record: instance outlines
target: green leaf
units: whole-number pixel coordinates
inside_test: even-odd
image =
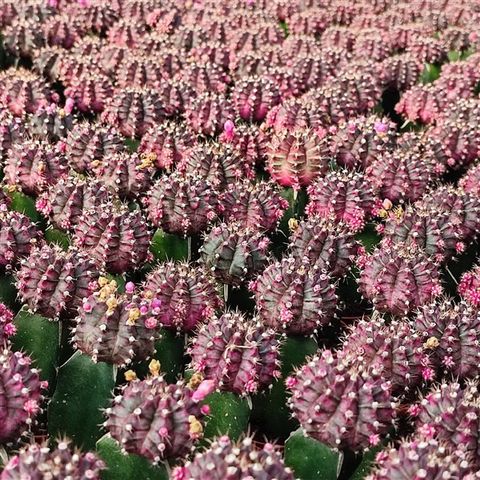
[[[375,463],[375,458],[377,454],[381,449],[385,448],[385,445],[382,444],[372,449],[371,449],[363,455],[362,460],[360,464],[350,478],[350,480],[363,480],[371,471]]]
[[[153,236],[150,248],[151,251],[156,260],[162,261],[171,260],[188,260],[188,240],[174,235],[163,232],[161,229],[158,229]]]
[[[209,405],[210,409],[210,413],[205,425],[204,434],[204,438],[211,439],[216,436],[227,435],[233,440],[237,439],[247,430],[251,410],[247,400],[229,392],[214,392],[207,397],[204,403]]]
[[[160,362],[161,372],[169,383],[174,383],[183,372],[184,368],[184,346],[185,340],[183,335],[178,337],[172,330],[161,329],[162,338],[155,343],[156,352],[152,358]],[[138,364],[131,368],[141,377],[147,376],[149,372],[148,366],[151,360],[147,360]]]
[[[48,408],[48,421],[49,435],[53,437],[65,435],[72,439],[75,445],[86,450],[93,449],[96,442],[104,433],[100,426],[104,420],[102,410],[109,405],[115,383],[113,366],[105,363],[95,363],[87,356],[77,351],[66,363],[59,368],[56,389]]]
[[[24,214],[30,218],[34,222],[42,223],[46,223],[40,213],[36,209],[35,204],[35,200],[19,191],[15,191],[10,194],[12,202],[10,209]]]
[[[336,480],[339,465],[340,457],[339,453],[335,452],[327,446],[313,439],[304,436],[301,431],[295,431],[288,439],[285,444],[284,456],[286,465],[290,467],[294,472],[295,476],[301,480]]]
[[[297,336],[299,337],[289,336],[281,347],[282,376],[285,378],[291,373],[294,368],[303,364],[306,358],[316,353],[318,349],[318,343],[312,338]]]
[[[439,78],[440,74],[441,67],[440,65],[430,64],[427,63],[421,75],[420,79],[421,83],[425,84],[433,82]]]
[[[66,233],[54,228],[47,228],[44,233],[45,239],[48,243],[58,244],[62,249],[67,250],[70,244],[70,237]]]
[[[13,276],[5,274],[0,274],[0,301],[4,303],[15,310],[20,307],[17,301],[17,291],[15,285],[15,280]]]
[[[126,146],[130,153],[135,153],[137,150],[140,144],[140,142],[138,139],[130,138],[126,138],[124,142]]]
[[[371,252],[380,241],[381,237],[376,232],[374,224],[367,224],[363,231],[357,234],[355,237],[362,245],[368,251],[366,252]]]
[[[140,478],[143,480],[168,480],[168,474],[166,468],[162,466],[155,467],[145,458],[132,454],[124,455],[121,451],[119,444],[108,435],[104,435],[96,444],[96,449],[99,455],[106,464],[107,469],[101,473],[102,480],[136,480]]]
[[[14,321],[17,331],[13,339],[13,345],[15,350],[21,350],[26,352],[35,362],[35,367],[41,369],[40,376],[42,380],[48,380],[51,391],[53,391],[57,372],[59,348],[59,332],[60,326],[59,322],[54,322],[42,316],[30,313],[24,308],[16,315]]]

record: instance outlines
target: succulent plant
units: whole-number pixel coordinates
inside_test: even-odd
[[[250,478],[255,480],[265,478],[274,478],[278,480],[293,480],[294,476],[290,469],[284,465],[281,456],[270,443],[265,444],[262,449],[258,448],[252,438],[247,437],[237,444],[233,443],[228,436],[222,436],[214,441],[206,451],[197,453],[193,459],[172,471],[172,480],[190,480],[196,478],[208,478],[212,480],[220,480],[226,478],[237,480],[244,478]]]
[[[336,358],[330,350],[325,350],[312,358],[290,377],[285,381],[292,394],[288,404],[306,434],[334,448],[348,448],[358,451],[378,444],[391,427],[396,417],[395,404],[392,395],[392,386],[390,381],[385,380],[380,369],[373,368],[365,368],[361,365],[350,364],[340,358]]]
[[[10,339],[17,331],[16,327],[13,322],[14,317],[13,313],[4,303],[0,303],[0,345],[4,346],[9,345]]]
[[[422,65],[415,56],[410,53],[404,53],[386,58],[381,62],[378,68],[379,70],[379,75],[383,85],[386,87],[395,88],[400,91],[405,91],[413,87],[419,81],[422,70]]]
[[[58,145],[52,146],[48,142],[39,140],[25,140],[20,143],[14,144],[8,154],[4,170],[6,182],[10,185],[19,187],[25,193],[34,195],[40,193],[53,184],[61,177],[66,175],[68,170],[66,158]]]
[[[289,243],[289,251],[290,255],[298,260],[304,259],[308,259],[311,265],[319,269],[327,272],[333,277],[342,277],[353,262],[359,248],[359,244],[355,240],[353,235],[349,228],[342,224],[338,224],[314,215],[314,217],[301,221],[295,227]]]
[[[14,20],[11,24],[6,27],[2,37],[3,37],[2,42],[6,50],[16,57],[21,57],[28,58],[33,56],[35,50],[45,46],[45,39],[43,34],[35,20],[31,18],[27,19],[21,19],[19,18]]]
[[[458,292],[465,301],[472,307],[477,308],[480,306],[480,268],[477,264],[469,271],[465,272],[462,276],[458,285]]]
[[[153,313],[152,301],[137,294],[133,290],[121,295],[117,292],[116,280],[110,281],[105,277],[99,277],[97,287],[90,296],[84,298],[75,321],[76,325],[72,330],[73,335],[72,341],[76,349],[92,357],[93,361],[105,362],[124,367],[134,361],[141,361],[149,358],[154,352],[154,342],[159,336],[156,328],[158,324],[157,318]]]
[[[382,245],[376,248],[373,253],[361,261],[363,266],[359,280],[359,289],[364,296],[371,301],[378,310],[388,312],[394,315],[406,315],[413,309],[428,303],[442,293],[439,268],[432,258],[421,249],[413,245],[399,243],[388,246]]]
[[[106,104],[102,117],[105,122],[119,130],[124,135],[131,138],[138,137],[142,137],[147,131],[164,117],[164,112],[159,96],[154,90],[146,89],[125,88],[117,91],[115,96],[111,97]]]
[[[223,301],[219,295],[217,286],[210,275],[202,268],[186,263],[166,262],[160,264],[148,275],[144,285],[144,294],[153,296],[157,301],[155,317],[162,326],[175,329],[181,332],[188,332],[194,330],[198,325],[209,318],[223,306]]]
[[[405,480],[420,476],[434,480],[439,480],[443,478],[467,478],[471,471],[470,464],[470,457],[460,450],[453,449],[438,440],[421,435],[417,435],[409,439],[403,440],[397,448],[392,447],[377,454],[375,460],[376,464],[371,474],[367,476],[367,480]]]
[[[42,444],[32,443],[24,447],[15,455],[10,458],[3,471],[0,475],[0,480],[13,480],[24,477],[29,477],[36,480],[42,478],[55,478],[61,480],[69,478],[74,479],[84,479],[99,480],[101,471],[105,470],[105,464],[92,452],[88,452],[84,453],[71,448],[67,440],[60,440],[56,448],[51,448],[45,443]]]
[[[400,100],[395,107],[395,111],[399,114],[405,117],[408,121],[413,122],[419,121],[426,124],[432,123],[439,117],[443,110],[444,106],[445,97],[434,84],[428,84],[426,85],[415,85],[408,90],[401,96]]]
[[[7,155],[13,144],[21,140],[25,133],[25,126],[23,121],[19,118],[14,116],[8,112],[3,111],[0,115],[0,161],[3,162],[7,157]]]
[[[184,159],[195,146],[197,142],[195,136],[191,134],[186,125],[167,122],[163,122],[150,128],[142,138],[138,150],[139,154],[151,155],[156,167],[160,169],[164,169],[168,171],[173,170],[174,166]]]
[[[82,303],[84,297],[90,295],[93,282],[98,278],[99,274],[89,255],[72,248],[67,251],[62,251],[58,246],[40,245],[33,249],[28,257],[21,262],[21,266],[17,272],[17,286],[19,297],[27,306],[31,310],[51,319],[58,319],[60,316],[70,318],[76,314],[76,310]]]
[[[211,270],[215,278],[226,284],[238,285],[251,278],[265,267],[268,257],[268,249],[270,242],[268,238],[254,228],[244,226],[237,222],[223,223],[214,226],[206,236],[203,245],[200,249],[201,259],[207,268]]]
[[[335,293],[335,286],[331,278],[324,270],[312,265],[308,258],[297,259],[292,256],[288,256],[267,266],[263,273],[250,283],[250,288],[254,293],[259,318],[262,323],[279,331],[291,334],[309,335],[315,332],[321,327],[330,323],[334,317],[337,303],[337,297]]]
[[[342,222],[346,225],[354,232],[362,230],[371,215],[374,203],[374,196],[373,191],[369,184],[367,177],[363,173],[346,170],[333,170],[318,180],[308,187],[309,201],[305,210],[309,216],[318,216],[338,222]]]
[[[267,169],[274,180],[282,186],[292,187],[297,190],[301,188],[309,185],[318,178],[326,174],[328,170],[328,165],[329,159],[326,144],[312,129],[298,129],[291,131],[284,131],[283,133],[274,135],[267,147]]]
[[[66,137],[74,124],[74,118],[68,108],[60,108],[57,104],[53,104],[47,107],[40,107],[29,119],[30,133],[37,137],[55,142]]]
[[[196,440],[201,436],[203,429],[201,420],[203,416],[202,409],[198,401],[193,398],[195,391],[183,383],[169,384],[160,376],[153,376],[144,380],[133,380],[122,388],[121,393],[115,396],[111,407],[106,410],[107,418],[105,426],[112,436],[119,441],[121,446],[126,452],[133,453],[143,456],[156,464],[164,459],[187,454]]]
[[[0,211],[0,266],[10,268],[16,265],[20,259],[28,256],[31,250],[41,238],[41,234],[37,229],[35,225],[27,216],[15,211]]]
[[[104,75],[100,75],[96,73],[87,75],[83,75],[77,78],[72,79],[65,91],[65,95],[73,100],[76,107],[81,112],[88,112],[99,113],[103,112],[110,99],[114,97],[114,92],[112,84],[109,78]],[[114,126],[120,126],[124,123],[118,118],[123,114],[119,113],[115,120],[111,121],[119,123]],[[126,100],[122,106],[126,109],[128,104]]]
[[[150,234],[145,220],[140,210],[129,211],[127,207],[123,205],[116,207],[108,203],[86,210],[80,218],[74,232],[73,243],[89,255],[99,268],[103,268],[112,273],[123,273],[128,270],[141,267],[148,257],[150,240]]]
[[[37,414],[41,411],[42,391],[46,386],[40,379],[38,370],[32,367],[30,357],[20,352],[14,352],[3,346],[0,351],[0,400],[2,407],[0,414],[0,444],[16,441],[18,437],[25,433],[32,424]]]
[[[69,134],[65,143],[65,149],[71,166],[77,171],[81,173],[92,170],[92,162],[97,161],[102,161],[105,157],[125,150],[123,140],[118,130],[112,127],[106,127],[91,123],[85,122],[75,126]]]
[[[218,194],[209,182],[196,175],[184,175],[178,171],[170,175],[162,177],[154,183],[144,200],[149,220],[156,226],[160,226],[166,232],[187,236],[198,233],[206,229],[209,223],[216,218],[218,210]]]

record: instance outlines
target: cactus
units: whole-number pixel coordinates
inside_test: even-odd
[[[233,103],[238,115],[243,119],[247,121],[260,122],[264,120],[270,110],[280,102],[280,93],[275,83],[270,80],[260,77],[250,77],[237,82],[233,90],[232,97]]]
[[[421,249],[413,245],[398,243],[390,246],[382,245],[376,248],[372,254],[361,262],[363,266],[359,280],[359,289],[364,296],[371,301],[378,310],[391,313],[395,315],[407,315],[412,310],[429,302],[442,293],[439,268],[435,261]]]
[[[464,302],[456,304],[449,299],[441,300],[423,305],[416,313],[412,325],[421,336],[423,340],[425,350],[429,352],[432,365],[438,371],[444,374],[451,374],[460,379],[477,377],[479,370],[477,345],[479,341],[478,334],[480,315],[476,310]]]
[[[478,308],[480,305],[480,287],[479,278],[480,266],[475,265],[473,269],[463,274],[458,285],[458,292],[463,299],[471,306],[474,308]]]
[[[288,256],[279,261],[271,263],[260,276],[250,283],[250,288],[255,294],[255,299],[259,318],[262,323],[277,330],[292,334],[308,335],[314,333],[321,327],[330,323],[334,317],[337,301],[335,286],[327,273],[315,266],[311,266],[308,258],[298,260],[292,256]]]
[[[97,124],[93,124],[87,122],[76,125],[67,137],[65,149],[71,165],[75,170],[81,173],[92,170],[92,162],[97,161],[103,161],[104,157],[123,151],[125,149],[122,137],[118,131],[112,127],[104,127]]]
[[[233,222],[237,222],[244,226],[262,231],[274,230],[277,226],[284,213],[289,207],[288,201],[281,197],[278,189],[275,184],[271,182],[261,181],[257,183],[253,183],[247,180],[231,183],[221,199],[222,211],[222,215],[227,223]]]
[[[282,186],[290,186],[297,190],[302,187],[310,185],[316,178],[325,175],[328,170],[328,163],[329,159],[325,142],[319,138],[317,134],[311,129],[298,129],[293,131],[286,131],[281,134],[275,134],[267,147],[267,169],[274,180]]]
[[[16,265],[20,259],[29,255],[32,249],[41,238],[41,234],[33,223],[27,216],[15,211],[7,211],[5,212],[0,212],[0,266],[10,268]]]
[[[49,219],[56,228],[67,231],[72,231],[79,222],[82,215],[93,208],[104,204],[110,199],[111,195],[106,187],[99,181],[88,179],[83,179],[75,175],[71,175],[61,179],[47,191],[40,195],[36,203],[36,209]]]
[[[200,326],[189,349],[189,354],[192,359],[192,368],[203,375],[205,379],[213,381],[216,388],[222,390],[231,391],[240,395],[247,395],[269,386],[280,376],[279,342],[276,337],[275,331],[264,327],[254,318],[249,320],[239,312],[225,312],[218,318],[213,316]]]
[[[293,480],[294,476],[290,469],[284,466],[283,460],[272,444],[266,443],[262,449],[256,447],[253,438],[247,437],[237,444],[232,443],[228,436],[222,436],[214,441],[206,451],[196,454],[194,458],[183,466],[176,467],[172,474],[172,480],[187,480],[195,478],[208,478],[212,480],[220,480],[226,478],[249,478],[253,479],[272,478],[279,480]]]
[[[77,18],[73,18],[66,15],[54,15],[47,19],[42,25],[43,36],[44,36],[46,45],[51,46],[59,46],[68,50],[86,33],[81,21]]]
[[[45,38],[37,23],[33,18],[21,19],[14,19],[14,21],[10,25],[6,27],[2,35],[3,39],[3,44],[6,50],[16,57],[21,57],[28,58],[33,56],[35,50],[45,46]]]
[[[146,191],[150,185],[153,172],[154,159],[147,155],[130,154],[126,152],[119,152],[112,154],[106,155],[103,159],[92,162],[91,167],[92,172],[97,179],[106,187],[122,198],[134,198]]]
[[[0,161],[3,165],[3,161],[7,158],[7,155],[14,143],[21,141],[21,140],[25,134],[25,124],[17,117],[15,117],[9,113],[4,111],[5,112],[0,113]]]
[[[373,368],[377,371],[381,371],[383,377],[391,382],[393,394],[404,395],[410,390],[418,386],[424,381],[429,381],[435,376],[430,364],[429,349],[425,347],[422,332],[416,329],[416,324],[410,324],[402,320],[393,320],[389,323],[384,316],[374,312],[370,318],[363,319],[350,329],[343,341],[342,347],[337,353],[337,357],[353,365],[362,365],[364,369]]]
[[[367,480],[405,480],[415,478],[422,474],[425,478],[434,479],[451,478],[466,479],[471,471],[470,466],[471,461],[470,457],[460,450],[456,450],[451,448],[443,442],[421,435],[417,435],[407,440],[403,440],[397,448],[392,447],[377,454],[376,459],[376,465],[371,474],[367,476]]]
[[[227,89],[227,84],[230,82],[228,77],[219,65],[211,63],[199,64],[195,62],[185,63],[179,77],[186,82],[199,94],[210,93],[225,93]]]
[[[422,70],[422,64],[411,53],[403,53],[401,54],[386,58],[380,64],[378,68],[381,81],[384,86],[388,88],[394,88],[400,91],[405,91],[413,87],[419,81]]]
[[[33,249],[28,257],[21,262],[21,266],[17,273],[17,287],[19,296],[29,309],[39,314],[52,319],[57,319],[61,316],[69,319],[76,314],[76,310],[82,303],[84,297],[90,295],[92,284],[100,275],[88,255],[73,248],[63,252],[58,246],[43,245]]]
[[[476,383],[470,382],[463,390],[459,383],[443,383],[435,387],[417,404],[412,406],[409,410],[416,420],[416,431],[427,435],[445,443],[449,448],[466,452],[471,456],[470,465],[478,467],[480,463],[479,452],[479,408],[476,400],[478,396],[478,388]]]
[[[384,379],[380,370],[349,364],[343,360],[335,357],[330,350],[325,350],[312,358],[290,377],[285,381],[292,394],[289,405],[294,415],[300,423],[306,435],[326,444],[333,448],[348,448],[358,451],[378,444],[391,427],[396,417],[396,405],[393,399],[391,382]]]
[[[154,161],[155,166],[160,169],[164,169],[168,171],[173,170],[174,166],[187,156],[197,142],[196,138],[186,127],[186,125],[167,122],[163,122],[162,124],[151,127],[142,138],[138,150],[139,153],[147,155],[155,156]]]
[[[47,385],[40,381],[39,372],[31,366],[31,358],[20,352],[13,352],[3,346],[0,352],[0,400],[2,407],[0,414],[0,444],[15,440],[28,430],[36,416],[41,411],[42,391]]]
[[[201,436],[203,429],[201,421],[203,415],[201,406],[194,398],[194,390],[181,382],[168,385],[162,376],[153,376],[144,380],[134,380],[122,388],[121,393],[115,397],[111,407],[106,410],[107,418],[105,426],[113,437],[119,442],[124,451],[143,456],[155,463],[165,459],[177,456],[182,456],[188,453],[196,440]]]
[[[102,115],[103,120],[110,125],[116,128],[124,135],[131,138],[142,137],[150,127],[161,121],[164,116],[164,112],[159,95],[154,90],[127,88],[117,91],[115,96],[109,99]]]
[[[105,469],[105,464],[92,452],[88,452],[84,453],[70,448],[68,440],[60,440],[55,449],[49,447],[47,443],[39,444],[33,443],[23,448],[15,455],[11,457],[0,476],[0,480],[14,480],[20,478],[36,478],[39,474],[46,478],[56,478],[60,480],[69,478],[74,479],[84,479],[99,480],[101,471]]]
[[[330,172],[323,178],[321,178],[308,187],[308,192],[310,200],[306,207],[306,213],[310,216],[318,216],[339,222],[342,222],[349,227],[353,233],[362,230],[370,216],[374,205],[374,195],[368,179],[366,176],[359,172],[344,170],[335,170]]]
[[[112,84],[109,78],[104,75],[100,75],[96,73],[85,74],[77,78],[72,79],[69,83],[68,88],[65,89],[65,95],[73,100],[76,107],[81,112],[86,112],[99,113],[103,112],[106,106],[114,96],[114,92]],[[118,126],[122,125],[122,120],[117,117],[118,125],[114,123],[114,125]],[[126,100],[123,106],[127,103]],[[122,115],[120,112],[118,116]],[[114,122],[117,120],[111,120]]]
[[[13,322],[13,312],[4,304],[0,302],[0,345],[4,346],[9,345],[11,337],[16,334],[17,329]]]
[[[268,257],[269,239],[255,229],[243,226],[235,222],[230,224],[222,223],[216,226],[206,235],[203,245],[200,249],[201,259],[207,268],[211,270],[214,276],[223,283],[237,286],[251,278],[265,267]]]
[[[207,181],[195,175],[186,175],[175,173],[162,177],[154,184],[143,200],[146,207],[148,218],[155,226],[159,226],[167,232],[187,236],[198,233],[206,229],[209,223],[216,218],[218,210],[218,194]]]
[[[68,108],[59,108],[55,103],[47,107],[40,107],[29,119],[30,133],[37,137],[55,142],[66,137],[74,124],[74,118]]]
[[[342,277],[346,272],[352,263],[357,253],[359,246],[350,230],[345,225],[339,224],[315,216],[307,220],[300,221],[295,228],[289,243],[289,253],[298,260],[307,258],[311,265],[320,270],[326,271],[333,277]]]
[[[152,356],[154,352],[154,342],[159,336],[156,330],[158,322],[152,311],[151,299],[143,298],[134,292],[132,287],[125,295],[118,295],[116,282],[101,276],[98,280],[98,287],[90,296],[83,299],[82,305],[78,310],[78,315],[75,320],[76,325],[72,330],[72,341],[76,349],[92,357],[93,362],[105,362],[124,367],[135,361],[142,361]]]
[[[61,177],[66,175],[68,170],[66,158],[58,145],[52,146],[47,142],[36,140],[24,140],[23,142],[14,144],[8,154],[4,171],[6,182],[13,186],[17,186],[25,193],[34,195],[40,193],[56,182]]]
[[[389,151],[394,147],[395,133],[395,125],[387,119],[373,115],[366,117],[358,117],[351,119],[347,122],[340,123],[335,129],[330,141],[332,155],[336,162],[340,165],[350,169],[364,169],[371,164],[381,156],[383,152]]]
[[[73,244],[80,248],[89,255],[99,268],[103,268],[112,273],[123,273],[128,270],[141,267],[148,257],[148,250],[150,242],[150,234],[145,220],[140,210],[129,211],[126,206],[115,207],[107,203],[84,212],[80,218],[74,232]]]
[[[223,306],[223,301],[219,295],[217,287],[210,275],[204,269],[185,263],[166,262],[160,264],[148,275],[144,285],[144,293],[153,296],[157,299],[157,303],[155,316],[162,326],[175,329],[180,332],[189,332],[195,329],[197,325],[206,320]]]

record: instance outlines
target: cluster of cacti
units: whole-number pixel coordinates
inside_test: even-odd
[[[472,479],[480,477],[479,415],[480,335],[480,270],[477,241],[480,228],[480,11],[475,0],[383,0],[348,2],[341,0],[162,0],[0,0],[0,478],[128,479],[225,480],[444,479]]]

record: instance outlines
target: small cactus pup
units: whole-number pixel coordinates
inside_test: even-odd
[[[442,293],[442,289],[438,264],[432,257],[427,255],[423,249],[411,244],[398,243],[390,246],[382,245],[376,248],[372,254],[362,257],[359,262],[362,269],[359,281],[360,292],[380,311],[402,316],[407,315],[414,309],[431,301]]]
[[[475,381],[471,381],[464,388],[457,382],[443,383],[433,388],[419,403],[410,407],[410,413],[415,418],[416,432],[438,440],[445,443],[451,449],[464,451],[471,456],[471,465],[479,469],[480,463],[479,447],[480,437],[480,409],[478,403],[478,385]]]
[[[157,329],[158,321],[153,313],[154,301],[135,293],[135,287],[130,281],[127,285],[126,293],[122,295],[117,292],[117,284],[115,280],[110,281],[105,277],[99,277],[97,288],[89,297],[84,298],[75,321],[76,325],[72,330],[73,335],[72,340],[75,348],[90,356],[94,362],[105,362],[123,367],[129,365],[133,360],[140,361],[145,360],[152,356],[155,351],[154,344],[159,337]]]
[[[145,205],[148,218],[154,226],[162,228],[165,232],[180,235],[185,237],[200,233],[205,230],[212,221],[217,218],[219,208],[218,193],[210,183],[197,175],[175,172],[170,175],[159,178],[143,199]]]
[[[228,224],[224,223],[217,225],[206,235],[203,245],[200,250],[201,260],[217,279],[228,285],[238,286],[250,279],[257,273],[263,270],[268,260],[268,249],[270,241],[266,236],[252,228],[242,226],[237,221]]]
[[[166,459],[183,456],[189,453],[197,440],[203,436],[203,418],[208,409],[200,403],[204,398],[203,394],[195,396],[196,391],[181,381],[174,384],[168,384],[155,367],[152,361],[150,369],[153,375],[144,380],[133,379],[127,385],[123,386],[120,393],[114,397],[112,405],[106,411],[107,420],[104,425],[114,439],[118,441],[123,451],[143,456],[152,462],[156,464]]]
[[[10,211],[0,211],[0,266],[9,269],[16,265],[20,259],[26,257],[41,238],[41,234],[37,229],[34,223],[27,216],[15,211]]]
[[[272,182],[261,181],[257,183],[253,183],[247,180],[240,181],[230,184],[221,199],[222,211],[222,215],[226,223],[236,221],[246,227],[254,228],[260,231],[267,231],[274,230],[278,227],[278,223],[289,206],[288,201],[282,197],[276,184]]]
[[[63,109],[56,104],[52,104],[48,106],[39,108],[33,115],[29,117],[29,132],[36,137],[54,142],[58,141],[66,137],[74,124],[74,118],[71,112],[70,104],[67,104]]]
[[[352,232],[357,232],[362,230],[371,215],[374,204],[374,194],[364,174],[354,171],[344,169],[331,171],[323,178],[318,179],[308,187],[309,201],[306,207],[306,212],[308,216],[312,216],[317,215],[321,217],[331,219],[338,222],[342,222],[350,228]]]
[[[76,310],[81,305],[84,298],[90,295],[92,287],[99,276],[99,272],[87,253],[82,252],[75,248],[64,251],[59,246],[46,244],[34,248],[28,257],[22,260],[21,265],[16,274],[17,278],[17,286],[19,298],[26,304],[29,310],[51,319],[57,320],[61,316],[65,318],[71,318],[76,315]]]
[[[366,477],[366,480],[389,480],[433,479],[469,479],[474,480],[478,475],[467,476],[472,472],[471,457],[460,449],[454,449],[437,439],[418,434],[411,438],[402,441],[398,447],[380,451],[375,457],[375,466],[372,473]]]
[[[53,226],[61,230],[71,232],[80,221],[83,214],[91,209],[104,204],[110,200],[112,196],[106,186],[100,181],[89,178],[82,178],[80,175],[72,174],[68,177],[62,178],[48,190],[39,196],[36,202],[36,209],[51,221]]]
[[[287,256],[280,261],[276,261],[267,266],[263,273],[249,284],[250,291],[254,292],[259,319],[263,324],[280,332],[296,335],[310,335],[318,331],[321,327],[330,323],[334,318],[337,306],[337,298],[332,278],[323,270],[312,264],[308,258],[297,259],[292,256]]]
[[[167,328],[174,329],[178,332],[189,332],[195,329],[198,324],[202,323],[223,307],[223,300],[219,294],[218,287],[209,273],[200,266],[182,262],[165,262],[159,264],[153,271],[149,273],[145,282],[143,295],[154,297],[154,311],[160,325]]]
[[[89,254],[99,268],[104,268],[111,273],[116,274],[123,273],[129,270],[141,267],[149,256],[150,232],[140,209],[131,211],[124,205],[116,206],[110,203],[100,206],[86,211],[79,220],[74,233],[73,244]]]
[[[29,428],[37,414],[41,412],[42,390],[48,386],[45,382],[41,382],[38,370],[32,367],[30,358],[20,352],[13,352],[4,346],[0,349],[0,403],[1,407],[0,412],[0,445],[12,441],[17,441],[19,436],[26,432]]]
[[[289,253],[297,259],[308,258],[311,264],[318,268],[327,272],[334,278],[341,278],[347,271],[356,257],[360,244],[355,240],[353,232],[346,225],[316,216],[311,217],[311,218],[297,222],[291,223],[293,231],[289,244]]]
[[[17,331],[16,327],[13,322],[13,313],[4,303],[0,303],[0,346],[9,345],[10,339]]]
[[[361,365],[365,368],[373,368],[382,372],[382,376],[391,382],[393,394],[401,395],[433,378],[434,372],[430,365],[429,350],[424,344],[423,336],[415,330],[414,326],[405,321],[394,319],[388,323],[385,317],[374,311],[371,317],[360,320],[348,333],[343,340],[341,349],[337,351],[337,357],[354,364]]]
[[[194,458],[183,465],[175,468],[172,473],[172,480],[195,480],[199,479],[220,480],[228,479],[235,480],[245,479],[258,480],[266,479],[285,480],[295,480],[294,474],[289,468],[285,466],[281,455],[270,442],[265,444],[260,449],[251,437],[246,437],[237,443],[233,442],[228,436],[221,436],[213,441],[207,450],[197,453]]]
[[[327,146],[325,139],[321,139],[314,130],[308,129],[296,129],[296,130],[275,134],[270,142],[267,146],[267,169],[274,180],[282,186],[287,187],[292,187],[296,191],[303,187],[310,185],[316,178],[327,174],[330,159]]]
[[[11,457],[0,476],[0,480],[16,480],[26,478],[38,480],[50,478],[54,478],[60,480],[81,480],[85,479],[92,480],[100,480],[100,474],[105,468],[104,463],[92,452],[83,452],[71,448],[67,440],[60,440],[55,448],[49,447],[47,443],[41,444],[33,443],[21,448],[17,454]]]
[[[113,127],[104,126],[97,124],[87,122],[83,122],[74,126],[72,130],[68,135],[65,142],[65,151],[70,164],[73,169],[80,173],[91,171],[93,161],[102,161],[104,157],[126,150],[121,133]]]
[[[348,448],[354,451],[360,451],[378,444],[392,426],[396,417],[396,404],[392,395],[392,386],[390,381],[385,380],[380,369],[368,368],[336,358],[330,350],[325,350],[312,358],[285,381],[292,393],[289,404],[294,416],[298,419],[305,434],[333,448]]]
[[[463,274],[458,285],[458,292],[461,297],[471,306],[476,309],[480,307],[480,265],[475,265],[471,270]]]
[[[240,395],[249,395],[272,385],[275,379],[280,378],[280,343],[274,330],[263,327],[256,318],[248,319],[239,312],[226,312],[219,317],[212,317],[200,326],[189,348],[189,354],[192,359],[191,367],[196,371],[202,373],[205,379],[213,381],[216,389],[230,391]]]
[[[32,140],[24,140],[23,142],[14,144],[8,154],[4,171],[5,175],[5,180],[8,185],[19,187],[25,194],[32,195],[36,195],[44,191],[61,177],[66,175],[68,171],[67,159],[58,144],[53,146],[46,141]]]

